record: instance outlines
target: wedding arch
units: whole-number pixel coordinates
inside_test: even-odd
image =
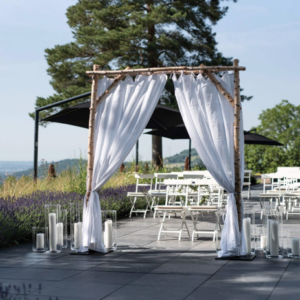
[[[89,249],[101,252],[105,251],[101,234],[101,211],[99,197],[97,192],[117,170],[143,131],[163,91],[167,78],[167,74],[171,74],[174,83],[176,99],[186,127],[198,153],[203,160],[207,168],[219,184],[229,192],[227,215],[222,236],[220,257],[245,255],[245,244],[242,232],[243,203],[241,195],[244,165],[244,156],[243,127],[240,96],[240,81],[239,72],[247,69],[238,65],[239,61],[235,59],[232,66],[209,66],[189,67],[185,66],[153,68],[114,70],[100,70],[98,65],[93,65],[93,70],[85,73],[92,77],[91,101],[90,108],[88,144],[87,191],[84,200],[83,231],[83,243],[81,251]],[[223,77],[215,76],[213,72],[225,72]],[[227,72],[233,70],[233,75]],[[134,81],[131,76],[136,76]]]

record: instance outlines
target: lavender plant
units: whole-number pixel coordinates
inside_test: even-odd
[[[45,223],[44,206],[46,204],[60,204],[64,210],[69,208],[69,203],[83,203],[83,196],[77,193],[36,191],[30,195],[25,195],[20,197],[0,198],[0,246],[3,246],[31,240],[31,228],[34,226],[39,226],[43,227]],[[131,207],[131,204],[127,196],[127,192],[135,191],[135,185],[128,185],[115,188],[108,188],[100,190],[99,193],[100,202],[102,210],[116,210],[117,212],[118,218],[126,216],[129,212]],[[142,202],[140,205],[144,205]]]

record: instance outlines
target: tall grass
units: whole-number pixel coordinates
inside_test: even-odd
[[[86,161],[82,159],[79,159],[79,163],[77,167],[70,168],[58,174],[56,178],[47,178],[47,169],[45,166],[43,173],[43,177],[34,181],[32,177],[28,176],[24,176],[18,179],[12,176],[10,176],[0,182],[0,198],[6,199],[7,198],[19,197],[25,195],[29,195],[38,191],[51,192],[73,192],[84,195],[86,191],[86,175],[87,177]],[[103,188],[113,188],[130,185],[136,183],[135,174],[135,169],[136,169],[134,161],[125,166],[124,172],[117,171],[104,186]],[[138,168],[138,173],[150,174],[157,173],[167,173],[173,171],[182,171],[182,169],[178,167],[163,167],[158,169],[151,167],[146,168],[144,163],[139,163]]]

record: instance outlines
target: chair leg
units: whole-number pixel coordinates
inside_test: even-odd
[[[161,224],[160,225],[159,233],[158,234],[158,238],[157,240],[159,241],[161,237],[161,233],[164,227],[164,219],[165,213],[162,219],[161,216],[159,212],[157,212],[158,217]]]
[[[129,218],[133,217],[132,216],[132,213],[135,208],[136,197],[132,200],[131,200],[132,206],[130,212]],[[129,198],[131,199],[133,198]]]
[[[184,211],[183,215],[182,220],[181,232],[182,231],[183,224],[186,228],[186,230],[189,238],[190,238],[190,234],[186,223],[186,214]],[[180,237],[181,235],[181,234],[180,232]]]

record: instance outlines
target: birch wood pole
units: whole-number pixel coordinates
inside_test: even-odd
[[[86,202],[86,206],[88,205],[89,197],[91,193],[92,187],[93,172],[94,152],[94,143],[95,121],[95,116],[97,104],[97,100],[98,80],[98,76],[94,75],[92,80],[91,97],[90,109],[89,120],[89,125],[88,146],[88,156],[87,177],[87,185]],[[93,65],[93,71],[97,71],[99,69],[99,65]]]
[[[241,185],[240,162],[240,88],[239,69],[234,72],[234,156],[235,178],[235,195],[237,211],[238,217],[239,229],[241,233],[242,216],[241,205]],[[238,67],[239,63],[239,59],[235,59],[233,63],[233,67]]]
[[[244,67],[239,67],[241,66],[236,67],[232,66],[207,66],[201,65],[203,66],[193,67],[185,66],[167,67],[145,68],[127,70],[129,69],[117,70],[106,70],[90,71],[86,71],[87,76],[99,75],[97,76],[105,75],[109,76],[110,75],[118,75],[122,74],[125,75],[129,74],[134,75],[144,73],[148,73],[156,72],[157,74],[164,73],[169,74],[178,71],[200,71],[207,70],[219,72],[224,71],[233,71],[237,70],[244,71],[247,69]]]

